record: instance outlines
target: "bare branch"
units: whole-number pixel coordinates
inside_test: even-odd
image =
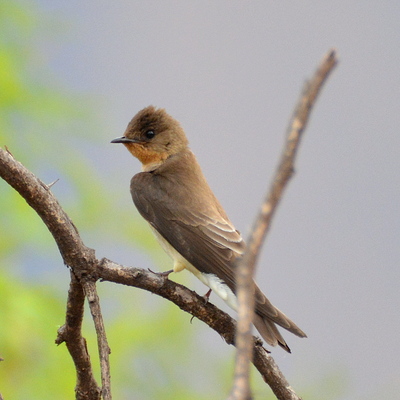
[[[109,359],[110,349],[107,341],[106,334],[101,311],[100,304],[97,292],[95,281],[86,281],[83,285],[84,291],[89,303],[89,305],[93,319],[96,331],[98,344],[102,382],[102,396],[104,400],[111,400],[111,381]]]
[[[249,400],[252,398],[250,384],[250,362],[252,358],[253,345],[252,336],[252,326],[254,311],[254,283],[252,273],[252,269],[242,262],[237,265],[236,276],[236,293],[238,300],[238,318],[235,344],[237,349],[235,360],[235,366],[233,384],[228,400]]]
[[[75,390],[77,400],[100,400],[101,396],[101,390],[98,386],[94,378],[89,355],[87,351],[86,341],[81,334],[81,330],[84,312],[84,304],[85,296],[81,285],[77,280],[71,270],[71,277],[70,288],[68,294],[66,317],[66,322],[58,331],[58,335],[56,341],[58,345],[65,342],[69,352],[74,362],[77,373],[77,382]]]
[[[78,231],[68,216],[61,207],[57,200],[50,190],[50,188],[40,180],[13,157],[9,150],[5,151],[0,149],[1,158],[0,169],[0,176],[14,188],[40,216],[54,238],[66,265],[72,267],[78,280],[83,276],[88,276],[94,272],[94,266],[91,262],[95,261],[94,250],[89,248],[84,245],[79,235]]]
[[[311,110],[323,85],[337,63],[336,53],[332,49],[323,59],[319,67],[310,81],[306,83],[288,128],[286,144],[271,188],[264,201],[258,214],[247,243],[247,250],[243,258],[242,263],[250,268],[254,268],[271,221],[286,186],[294,171],[294,164],[295,158],[303,132],[308,122]]]
[[[252,354],[253,346],[251,339],[251,327],[254,311],[253,278],[256,264],[263,243],[270,226],[272,218],[286,186],[293,173],[295,157],[312,108],[323,85],[337,63],[335,51],[331,50],[323,59],[310,82],[306,83],[291,120],[283,153],[271,188],[262,204],[248,239],[246,250],[237,267],[236,277],[238,304],[238,324],[236,342],[237,351],[236,355],[234,383],[229,400],[247,400],[252,398],[249,380],[249,365]]]
[[[265,382],[270,386],[276,397],[280,400],[302,400],[295,392],[288,382],[270,354],[268,354],[261,346],[257,346],[254,348],[253,357],[254,355],[253,363],[262,376]]]
[[[143,289],[172,301],[181,309],[195,316],[216,331],[228,344],[234,345],[235,338],[236,322],[234,319],[211,303],[205,303],[203,297],[198,295],[184,286],[143,269],[125,267],[115,263],[107,259],[103,259],[98,267],[99,273],[103,280],[118,283]],[[254,354],[253,363],[262,376],[264,380],[271,388],[276,395],[278,399],[287,400],[299,400],[299,398],[290,386],[272,357],[263,347],[263,343],[258,337],[252,337]]]

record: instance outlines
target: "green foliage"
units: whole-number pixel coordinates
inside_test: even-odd
[[[126,287],[116,287],[115,293],[123,297],[124,301],[113,301],[111,295],[113,291],[99,285],[105,317],[108,339],[112,352],[110,356],[112,375],[112,386],[114,397],[120,399],[137,398],[150,400],[155,398],[183,400],[212,398],[217,388],[209,385],[200,390],[193,389],[192,380],[196,380],[193,365],[197,363],[195,358],[187,357],[186,350],[193,346],[191,333],[197,329],[190,324],[190,316],[184,314],[176,308],[143,292],[138,292]],[[34,399],[72,399],[75,385],[75,372],[72,361],[64,345],[56,346],[54,342],[56,337],[58,327],[62,325],[65,312],[65,299],[52,288],[37,284],[25,283],[0,273],[0,300],[1,322],[0,337],[1,349],[0,356],[5,359],[0,364],[0,391],[4,397],[17,400]],[[93,366],[98,382],[100,382],[95,332],[87,311],[83,331],[87,340]],[[224,391],[217,396],[223,396]]]

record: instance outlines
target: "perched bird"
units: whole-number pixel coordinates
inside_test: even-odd
[[[177,272],[187,269],[225,301],[233,309],[237,309],[237,300],[235,294],[235,260],[244,253],[245,244],[240,234],[231,223],[224,210],[210,188],[193,153],[188,146],[188,141],[181,125],[164,110],[149,106],[140,111],[130,122],[123,136],[114,140],[110,143],[122,143],[142,164],[142,171],[132,177],[130,188],[133,202],[142,216],[150,225],[164,250],[170,255],[174,263],[172,271]],[[301,337],[306,337],[305,333],[270,302],[255,284],[255,315],[253,323],[265,341],[272,346],[279,345],[289,353],[291,351],[275,325],[276,324]]]

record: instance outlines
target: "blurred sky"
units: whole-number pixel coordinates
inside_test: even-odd
[[[128,187],[130,177],[141,168],[122,146],[110,145],[110,140],[121,135],[130,119],[138,110],[150,104],[165,108],[181,122],[210,184],[236,226],[246,236],[271,179],[281,152],[286,127],[304,81],[311,76],[323,55],[332,47],[337,48],[340,62],[322,92],[303,140],[294,176],[277,213],[259,264],[258,281],[271,300],[306,331],[310,338],[301,340],[285,332],[285,336],[293,352],[292,356],[274,348],[273,355],[295,387],[311,385],[327,373],[338,370],[344,373],[345,399],[397,399],[400,388],[399,311],[399,208],[400,42],[400,1],[304,1],[298,2],[248,1],[80,1],[40,0],[35,2],[45,17],[59,21],[59,32],[44,38],[40,45],[40,57],[66,89],[89,95],[98,102],[99,139],[91,154],[109,185],[126,193],[125,205],[133,212]],[[105,256],[129,265],[138,265],[135,249],[120,257],[119,252],[107,248]]]

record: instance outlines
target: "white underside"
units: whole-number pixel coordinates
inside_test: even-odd
[[[163,248],[166,252],[174,261],[173,272],[179,272],[185,269],[189,270],[192,273],[203,283],[215,292],[221,299],[225,301],[228,306],[237,311],[237,298],[229,287],[215,275],[202,273],[190,263],[166,241],[153,227],[151,227],[155,235]]]

